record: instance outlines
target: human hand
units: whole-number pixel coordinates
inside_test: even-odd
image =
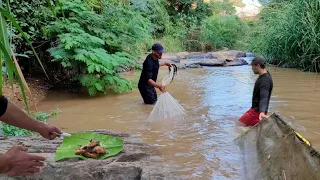
[[[3,155],[7,163],[6,170],[8,176],[32,176],[37,173],[40,172],[40,167],[44,166],[44,162],[40,162],[45,160],[45,157],[33,155],[26,152],[27,150],[25,147],[21,146],[14,146]]]
[[[261,112],[259,116],[259,120],[261,120],[268,117],[264,112]]]
[[[166,92],[166,89],[164,85],[161,85],[159,88],[161,92]]]
[[[58,138],[61,133],[62,135],[62,131],[58,128],[55,126],[48,124],[44,124],[37,132],[43,137],[47,139],[52,140],[56,138],[57,136]]]
[[[165,65],[169,67],[173,66],[168,62],[166,62]]]

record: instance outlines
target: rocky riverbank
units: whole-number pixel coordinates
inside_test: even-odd
[[[12,178],[5,175],[0,175],[0,180],[52,180],[56,179],[73,180],[73,179],[80,180],[150,180],[166,180],[177,179],[175,176],[174,169],[163,163],[159,157],[160,153],[157,148],[140,142],[139,139],[127,134],[113,132],[105,130],[96,130],[92,132],[110,135],[122,138],[124,141],[124,150],[116,156],[108,158],[104,160],[89,160],[85,161],[76,159],[72,159],[59,162],[54,162],[55,152],[57,148],[63,140],[59,139],[52,141],[48,141],[39,136],[25,137],[1,137],[0,152],[3,153],[7,151],[11,146],[18,144],[22,144],[28,148],[28,152],[46,157],[46,165],[42,170],[42,172],[33,177],[18,177]]]
[[[210,52],[206,53],[194,53],[184,52],[173,54],[167,53],[169,54],[164,54],[162,59],[165,60],[170,60],[171,62],[176,64],[180,69],[193,68],[200,68],[203,66],[208,66],[212,67],[219,66],[239,66],[246,65],[250,64],[250,60],[248,63],[247,60],[249,60],[253,56],[251,53],[247,53],[240,51],[233,50],[229,50],[227,51],[223,50],[223,51]]]

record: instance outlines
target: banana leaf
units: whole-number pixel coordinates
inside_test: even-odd
[[[123,149],[123,140],[120,138],[107,135],[89,132],[85,132],[87,133],[71,133],[71,137],[64,137],[63,140],[62,144],[57,148],[56,152],[55,161],[58,161],[64,159],[75,158],[79,158],[85,160],[90,159],[81,155],[77,155],[76,156],[75,151],[79,146],[88,145],[91,139],[100,141],[100,146],[101,146],[107,149],[108,153],[104,155],[99,156],[98,158],[99,160],[108,158],[109,157],[114,156],[121,152]],[[85,139],[80,139],[80,138],[84,138]],[[78,138],[75,137],[80,137]]]

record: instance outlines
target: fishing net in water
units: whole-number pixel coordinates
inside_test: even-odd
[[[248,180],[320,180],[320,154],[310,143],[297,133],[283,120],[278,115],[274,114],[267,119],[262,120],[261,122],[235,140],[240,148],[242,154],[243,162],[244,175],[243,179]]]
[[[183,107],[179,104],[177,100],[176,100],[171,96],[169,92],[166,92],[162,93],[162,91],[156,103],[147,120],[150,121],[155,121],[169,119],[178,119],[183,118],[186,114],[186,112]],[[177,69],[176,65],[172,64],[172,65],[169,69],[169,74],[164,77],[162,81],[162,85],[166,86],[172,82],[174,78],[177,74]]]

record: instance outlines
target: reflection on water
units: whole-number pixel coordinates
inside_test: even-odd
[[[152,110],[152,106],[142,104],[142,100],[137,90],[130,93],[97,98],[84,98],[79,96],[54,92],[49,95],[46,100],[41,103],[39,108],[44,111],[48,111],[58,107],[64,112],[60,115],[53,118],[49,122],[63,128],[67,132],[91,129],[107,129],[125,132],[138,135],[144,142],[158,146],[162,154],[162,158],[171,165],[177,168],[182,179],[241,179],[241,160],[238,149],[233,142],[235,121],[251,106],[252,91],[256,76],[252,73],[250,65],[239,67],[224,67],[181,70],[175,80],[167,88],[168,92],[188,111],[188,118],[175,122],[166,121],[156,122],[146,122],[147,117]],[[314,74],[304,73],[293,70],[271,68],[270,72],[274,81],[274,90],[270,105],[270,112],[276,112],[284,117],[304,136],[320,148],[320,118],[318,102],[320,95],[320,77]],[[164,68],[159,77],[163,77],[166,72]]]

